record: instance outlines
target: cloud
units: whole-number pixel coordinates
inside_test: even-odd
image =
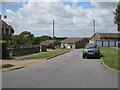
[[[95,8],[89,9],[91,8],[86,9],[81,7],[81,6],[72,7],[68,5],[65,5],[61,2],[34,2],[31,0],[30,1],[17,11],[15,12],[11,10],[6,10],[7,16],[8,16],[7,21],[7,22],[13,26],[15,30],[15,34],[17,34],[23,31],[24,30],[28,30],[35,34],[35,36],[47,35],[51,35],[52,37],[52,23],[53,17],[55,20],[55,35],[58,36],[80,37],[87,36],[91,36],[93,33],[93,20],[95,17],[96,21],[96,32],[117,32],[116,27],[113,22],[114,15],[113,13],[114,9],[112,8]],[[98,6],[97,4],[96,6]]]
[[[110,8],[108,9],[115,8],[117,6],[118,2],[92,2],[92,4],[98,8]]]

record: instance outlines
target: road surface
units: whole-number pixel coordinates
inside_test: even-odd
[[[46,62],[42,63],[35,64],[31,66],[22,69],[16,70],[3,72],[2,74],[3,84],[2,83],[3,88],[117,88],[118,86],[118,72],[114,72],[105,68],[104,67],[101,63],[99,59],[82,59],[82,50],[74,50],[70,52],[61,56],[59,56]]]

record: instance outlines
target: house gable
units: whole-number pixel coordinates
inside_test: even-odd
[[[93,35],[91,39],[94,40],[100,40],[101,39],[100,35],[96,33],[96,34]]]

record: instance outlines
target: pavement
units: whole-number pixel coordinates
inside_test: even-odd
[[[27,67],[27,66],[33,65],[33,64],[36,64],[36,63],[42,63],[42,62],[45,62],[47,60],[51,59],[51,58],[54,58],[54,57],[52,57],[47,59],[30,59],[30,60],[18,60],[18,59],[21,59],[26,57],[35,56],[35,55],[39,55],[44,53],[47,53],[52,51],[55,51],[55,50],[47,50],[47,52],[40,52],[40,53],[30,54],[30,55],[18,56],[19,57],[9,58],[9,59],[0,60],[0,65],[2,65],[2,64],[12,64],[12,65],[15,65],[13,67],[9,67],[9,68],[0,68],[0,71],[9,71],[9,70],[21,69],[21,68]],[[60,54],[61,56],[62,54]],[[67,52],[67,53],[69,53]],[[60,51],[60,50],[59,50]],[[58,55],[59,56],[59,55]],[[55,57],[56,57],[56,56]]]
[[[100,59],[82,59],[82,50],[73,50],[70,52],[65,54],[54,58],[45,62],[41,63],[34,64],[28,67],[16,70],[2,72],[2,87],[5,88],[118,88],[118,72],[115,72],[107,69],[101,64]]]
[[[38,55],[52,51],[55,51],[53,50],[47,50],[47,52],[43,52],[35,53],[27,55],[20,56],[12,57],[11,59],[11,57],[7,59],[3,59],[3,61],[8,60],[15,60],[24,58],[36,55]]]

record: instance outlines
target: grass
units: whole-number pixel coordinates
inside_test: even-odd
[[[80,49],[84,49],[82,48],[77,48]]]
[[[48,48],[46,49],[48,50],[52,50],[54,49]]]
[[[18,60],[24,60],[37,59],[47,59],[57,56],[61,54],[63,54],[69,51],[67,50],[63,50],[65,51],[53,51],[46,53],[38,55],[28,57],[20,59]]]
[[[73,50],[70,48],[58,48],[60,49],[56,49],[59,50]]]
[[[114,69],[119,70],[120,70],[119,66],[120,62],[118,64],[118,59],[120,56],[117,54],[119,53],[118,50],[117,50],[114,48],[102,48],[100,49],[102,56],[103,62],[108,66]]]
[[[9,64],[4,64],[0,67],[5,68],[13,67],[15,65]]]

